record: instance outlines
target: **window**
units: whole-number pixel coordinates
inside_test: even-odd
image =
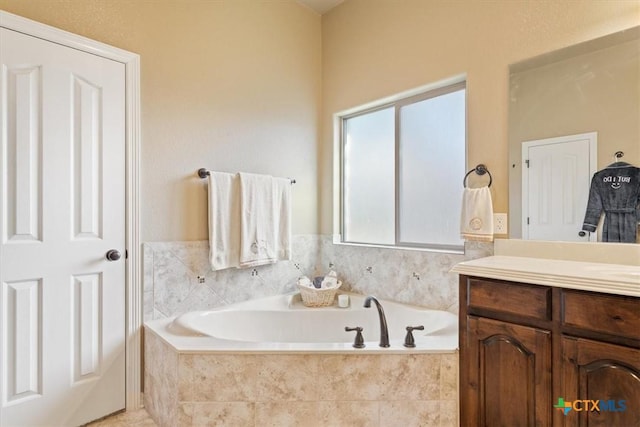
[[[465,81],[420,93],[337,115],[336,123],[339,128],[340,181],[339,192],[339,242],[346,243],[400,247],[416,247],[459,252],[463,250],[463,241],[458,233],[462,193],[462,179],[465,173],[466,128],[465,101]]]

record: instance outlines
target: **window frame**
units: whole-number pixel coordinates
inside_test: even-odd
[[[467,91],[466,75],[460,75],[453,78],[405,92],[341,112],[334,114],[334,185],[333,244],[427,251],[434,252],[464,254],[464,241],[459,245],[448,245],[429,243],[421,243],[405,242],[400,240],[400,165],[401,161],[400,144],[400,112],[402,107],[461,90],[465,90],[465,118],[464,165],[467,163],[468,140],[467,135]],[[344,159],[346,124],[349,119],[386,109],[394,107],[394,151],[395,155],[394,164],[394,232],[395,244],[382,244],[344,240],[345,212],[345,193],[344,188],[345,168]]]

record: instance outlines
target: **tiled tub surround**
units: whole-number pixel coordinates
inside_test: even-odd
[[[298,235],[293,238],[293,260],[250,269],[231,269],[215,272],[211,271],[208,261],[208,241],[147,243],[143,244],[144,258],[144,293],[145,321],[174,315],[185,312],[212,308],[260,297],[295,291],[295,280],[301,275],[312,276],[322,274],[332,266],[343,282],[343,289],[363,294],[374,294],[380,298],[413,304],[435,309],[457,312],[458,302],[457,275],[448,271],[458,262],[493,255],[493,245],[485,243],[466,243],[465,255],[410,250],[334,245],[331,236],[307,235]]]
[[[180,352],[147,327],[145,338],[146,365],[145,370],[145,406],[159,426],[370,426],[457,426],[458,366],[457,353],[379,354],[359,354],[355,351],[345,354],[306,353],[252,354],[198,353]]]
[[[178,350],[147,327],[145,335],[145,405],[159,424],[168,426],[213,425],[392,426],[401,425],[442,426],[457,425],[457,353],[401,353],[370,354],[351,352],[347,354],[299,353],[291,354],[208,353]],[[145,243],[144,248],[145,320],[169,317],[188,311],[209,309],[242,301],[294,291],[296,279],[301,275],[313,276],[334,268],[343,282],[343,289],[362,294],[374,294],[381,298],[456,313],[458,304],[457,275],[448,272],[458,262],[492,255],[493,244],[466,243],[465,255],[437,253],[422,251],[334,245],[331,236],[304,235],[293,237],[294,260],[254,269],[211,271],[208,262],[208,242]]]

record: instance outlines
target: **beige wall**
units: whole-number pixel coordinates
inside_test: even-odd
[[[230,0],[208,1],[186,0],[0,0],[0,9],[131,51],[141,55],[142,111],[142,241],[207,239],[206,184],[194,175],[199,167],[223,171],[247,171],[295,178],[298,183],[294,186],[293,233],[316,233],[318,225],[317,206],[317,159],[321,81],[321,20],[319,15],[291,0]]]
[[[640,23],[639,1],[518,1],[348,0],[322,17],[290,0],[154,0],[0,0],[1,9],[141,54],[142,64],[142,117],[143,121],[142,200],[143,241],[206,239],[206,185],[194,176],[199,166],[222,171],[250,171],[297,178],[294,190],[294,233],[332,233],[332,113],[457,74],[468,73],[468,166],[486,162],[494,178],[493,193],[496,212],[505,212],[508,206],[507,133],[508,64]],[[318,133],[323,135],[318,148]]]
[[[500,1],[348,0],[322,17],[323,82],[323,135],[320,161],[321,231],[331,233],[332,133],[331,117],[333,113],[409,89],[462,73],[467,73],[468,130],[468,168],[485,162],[493,176],[493,198],[495,212],[506,212],[508,207],[507,126],[509,64],[537,55],[640,24],[640,1],[577,1]]]

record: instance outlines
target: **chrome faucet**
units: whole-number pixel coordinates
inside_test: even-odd
[[[364,302],[364,308],[371,308],[371,301],[373,300],[376,305],[378,312],[380,323],[380,347],[390,347],[389,341],[388,330],[386,319],[382,306],[377,299],[373,296],[367,296]]]

